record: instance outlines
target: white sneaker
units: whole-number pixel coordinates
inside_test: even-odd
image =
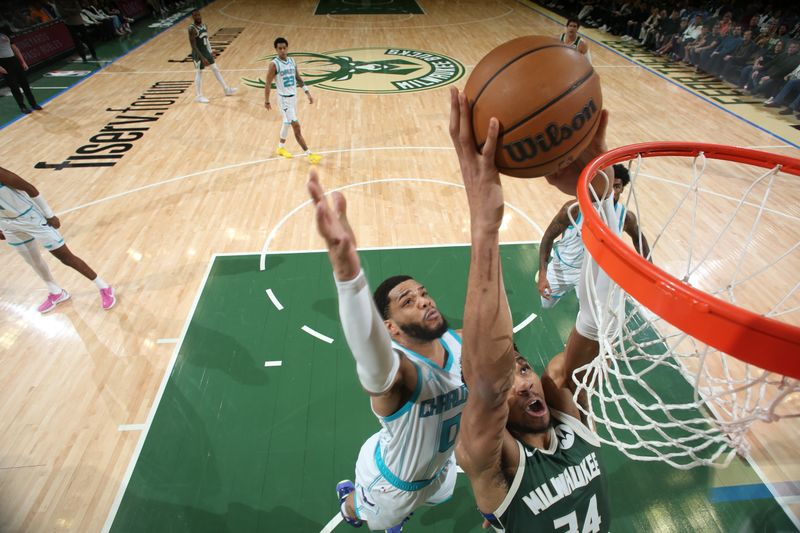
[[[226,96],[230,96],[234,95],[237,91],[238,89],[234,87],[229,87],[225,89],[224,92]]]
[[[195,101],[199,103],[205,103],[203,104],[209,103],[209,99],[204,96],[199,96],[195,98]]]

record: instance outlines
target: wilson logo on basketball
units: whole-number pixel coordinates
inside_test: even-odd
[[[542,132],[502,146],[509,158],[515,162],[521,162],[535,158],[538,154],[548,152],[560,145],[591,122],[593,117],[597,114],[598,109],[591,97],[585,107],[574,115],[569,123],[559,125],[555,123],[548,124]]]
[[[463,65],[457,61],[441,54],[431,52],[401,48],[363,48],[340,50],[321,53],[298,52],[289,54],[298,64],[298,70],[307,84],[324,89],[343,92],[381,94],[419,91],[437,88],[454,82],[463,76],[465,70]],[[248,79],[242,78],[244,85],[263,90],[265,83],[263,78]],[[260,61],[269,61],[276,56],[272,55],[260,59]]]

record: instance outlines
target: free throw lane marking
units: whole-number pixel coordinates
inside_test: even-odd
[[[273,304],[279,311],[284,309],[283,305],[280,302],[276,297],[273,292],[272,289],[266,289],[266,293],[269,298]]]
[[[331,533],[343,520],[343,519],[340,513],[337,513],[323,528],[320,533]]]
[[[323,334],[318,332],[306,325],[303,325],[301,329],[308,334],[317,338],[325,342],[331,344],[335,340]]]
[[[513,329],[513,333],[517,333],[517,332],[525,327],[538,317],[535,313],[531,313],[531,314],[516,326]]]

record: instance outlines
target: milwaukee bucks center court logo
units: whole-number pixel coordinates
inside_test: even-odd
[[[318,53],[298,52],[289,54],[294,59],[305,82],[316,87],[334,91],[357,93],[384,94],[429,90],[447,85],[460,79],[464,73],[464,66],[456,60],[441,54],[419,50],[400,48],[357,48]],[[254,79],[242,78],[245,85],[263,89],[266,81],[261,77]],[[269,55],[259,61],[271,61],[276,55]]]

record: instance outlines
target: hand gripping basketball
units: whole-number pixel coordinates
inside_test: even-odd
[[[474,142],[471,111],[465,95],[455,88],[451,88],[451,106],[449,132],[458,157],[463,181],[467,194],[471,218],[471,226],[473,230],[493,232],[498,231],[501,224],[504,210],[503,194],[498,170],[495,165],[495,154],[499,124],[496,118],[490,118],[487,130],[487,138],[482,150],[478,151]]]
[[[601,110],[597,129],[589,145],[566,167],[554,173],[545,176],[548,182],[566,194],[575,195],[579,178],[582,171],[594,158],[608,151],[605,137],[608,123],[608,110]],[[614,178],[613,165],[603,169],[609,180],[598,173],[592,181],[592,186],[599,196],[604,197],[612,193],[612,186]]]
[[[531,178],[554,173],[572,163],[591,141],[599,125],[602,107],[602,95],[599,77],[586,57],[571,46],[551,37],[529,36],[512,40],[499,46],[487,54],[475,67],[467,82],[464,91],[471,106],[476,143],[480,149],[485,141],[489,117],[495,117],[501,122],[496,158],[497,167],[501,173],[514,177]]]

